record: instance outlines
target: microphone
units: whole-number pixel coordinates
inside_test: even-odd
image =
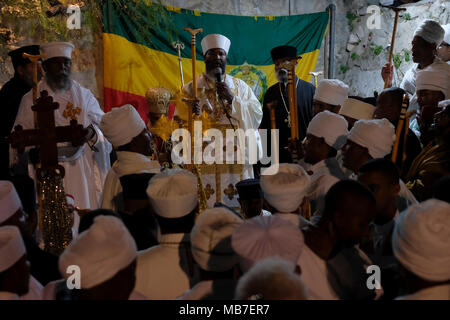
[[[222,76],[220,72],[217,72],[215,75],[216,79],[216,83],[218,83],[222,82]]]

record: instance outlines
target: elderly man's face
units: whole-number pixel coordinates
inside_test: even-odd
[[[222,77],[225,73],[225,69],[227,64],[227,53],[222,49],[218,48],[214,48],[207,51],[204,57],[204,59],[206,67],[206,73],[212,77],[215,77],[219,73]]]
[[[342,154],[343,166],[351,170],[356,173],[358,172],[360,167],[366,162],[372,158],[369,154],[367,148],[360,145],[348,139],[347,142],[342,149]]]
[[[376,107],[373,116],[374,119],[381,119],[385,118],[391,122],[396,125],[399,120],[401,111],[402,100],[395,99],[393,95],[386,93],[381,93],[378,97]]]
[[[58,89],[66,89],[70,86],[71,64],[71,59],[64,57],[55,57],[44,61],[42,66],[45,72],[47,81],[53,86]]]
[[[286,83],[288,80],[288,71],[284,65],[285,62],[290,60],[288,59],[290,58],[279,58],[281,59],[276,59],[274,62],[275,68],[275,72],[277,80],[282,83]]]
[[[430,43],[426,41],[421,37],[416,35],[413,39],[412,44],[412,51],[413,61],[417,63],[421,63],[430,59],[433,59],[436,53],[436,45]]]
[[[434,119],[432,126],[432,127],[436,132],[437,135],[442,136],[446,135],[448,134],[446,133],[450,131],[450,105],[448,105],[440,111],[435,114]]]
[[[434,116],[440,109],[438,106],[439,101],[446,99],[444,95],[441,91],[427,90],[418,90],[417,93],[418,100],[417,100],[420,107],[420,112],[417,119],[419,125],[425,125],[430,124],[433,120]]]

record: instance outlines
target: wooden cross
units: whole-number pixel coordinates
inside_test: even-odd
[[[224,194],[228,196],[229,200],[231,200],[235,197],[234,196],[238,194],[238,193],[234,186],[230,183],[226,189],[224,190]]]
[[[40,154],[41,170],[49,173],[57,169],[61,169],[61,174],[64,178],[64,170],[58,163],[58,154],[57,143],[64,142],[70,142],[75,146],[79,146],[83,145],[85,141],[86,131],[82,125],[78,124],[76,120],[71,120],[69,126],[63,126],[55,127],[55,120],[54,111],[59,108],[59,104],[53,101],[52,97],[48,95],[48,91],[43,90],[36,104],[32,106],[32,110],[36,112],[37,116],[37,129],[24,130],[19,124],[15,127],[9,138],[12,148],[17,149],[19,153],[23,153],[26,146],[40,146]]]

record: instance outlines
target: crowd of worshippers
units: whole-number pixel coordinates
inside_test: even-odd
[[[74,82],[70,90],[80,103],[92,104],[92,112],[83,116],[98,124],[86,135],[86,142],[93,140],[73,171],[85,169],[94,159],[88,152],[97,150],[104,138],[117,152],[117,160],[108,172],[102,189],[88,193],[90,180],[100,179],[98,170],[65,178],[79,186],[79,194],[67,199],[73,218],[73,239],[59,257],[43,250],[38,238],[36,195],[33,180],[18,176],[0,181],[0,299],[45,300],[173,300],[237,299],[242,300],[304,300],[345,299],[349,300],[450,299],[450,65],[450,29],[428,19],[419,26],[412,41],[414,66],[406,73],[399,87],[389,87],[373,98],[348,97],[349,87],[339,80],[327,79],[320,81],[317,89],[311,88],[310,119],[305,121],[306,112],[301,111],[303,124],[299,120],[301,142],[281,140],[280,163],[264,168],[253,178],[236,183],[240,207],[236,209],[219,202],[201,213],[199,208],[198,177],[186,169],[170,168],[162,170],[158,162],[149,160],[151,138],[144,121],[133,106],[125,105],[104,114],[90,92]],[[278,111],[287,110],[281,84],[287,85],[279,61],[291,56],[292,47],[282,46],[272,51],[278,82],[265,96],[261,128],[270,128],[269,104],[278,99]],[[71,45],[44,46],[48,57],[67,57],[60,62],[70,64]],[[417,110],[408,124],[400,114],[406,93],[409,97],[409,110]],[[389,83],[395,82],[392,69],[387,65],[382,70],[382,77]],[[65,77],[60,74],[39,85],[53,91],[51,82]],[[86,198],[82,208],[95,209],[82,212],[76,208],[77,196]],[[102,194],[100,206],[89,205],[96,193]],[[280,131],[289,129],[280,112]],[[44,61],[45,72],[52,74],[52,63]],[[27,93],[20,104],[31,103],[31,93]],[[55,95],[61,104],[67,97]],[[299,109],[307,105],[299,98]],[[26,117],[21,108],[18,117]]]

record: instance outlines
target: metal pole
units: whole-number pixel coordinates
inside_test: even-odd
[[[328,78],[330,79],[334,78],[334,56],[335,34],[335,28],[336,10],[336,6],[335,4],[331,4],[327,7],[327,11],[328,11],[330,16],[329,43],[329,59],[328,74]]]

